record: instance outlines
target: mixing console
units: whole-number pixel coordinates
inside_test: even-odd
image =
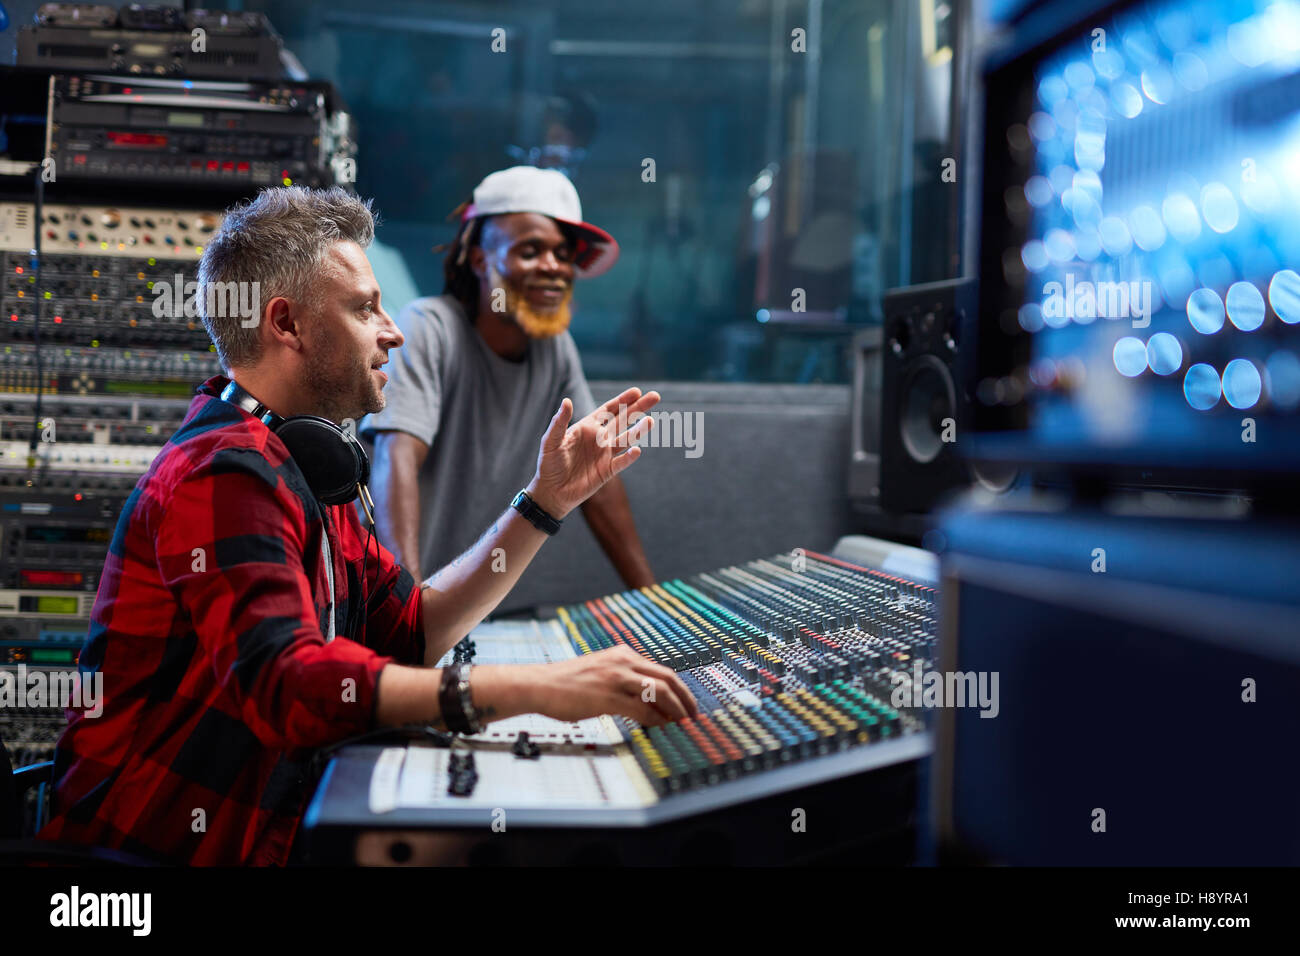
[[[675,670],[698,700],[698,716],[657,727],[610,715],[569,724],[534,714],[494,722],[481,734],[456,739],[457,757],[424,739],[395,746],[364,744],[343,748],[332,760],[304,821],[315,859],[370,863],[463,861],[466,846],[500,853],[499,831],[507,818],[513,852],[538,862],[581,859],[582,847],[617,848],[623,859],[662,862],[718,858],[708,847],[731,846],[739,858],[768,859],[773,842],[790,833],[792,808],[816,809],[818,853],[877,838],[907,854],[909,815],[916,799],[914,762],[931,751],[924,708],[894,707],[890,700],[917,664],[932,670],[936,639],[935,561],[927,552],[866,538],[849,538],[833,556],[799,550],[562,607],[554,619],[484,623],[444,657],[482,664],[541,664],[622,645]],[[792,854],[810,853],[813,844],[799,837],[787,847]],[[473,786],[466,786],[462,767],[473,757]]]
[[[643,728],[631,720],[622,720],[635,757],[658,793],[665,794],[922,729],[920,718],[890,706],[895,674],[907,675],[917,659],[929,670],[936,633],[934,589],[884,572],[800,551],[559,609],[559,618],[575,650],[583,654],[622,644],[678,672],[700,704],[700,716],[662,727]]]

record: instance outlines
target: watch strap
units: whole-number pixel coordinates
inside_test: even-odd
[[[520,490],[512,501],[510,506],[516,510],[537,529],[548,535],[554,535],[560,528],[562,523],[561,519],[556,519],[539,506],[526,490]]]
[[[450,732],[464,734],[477,734],[483,729],[473,704],[470,689],[470,674],[472,665],[465,663],[454,663],[444,668],[442,672],[439,693],[439,703],[443,721]]]

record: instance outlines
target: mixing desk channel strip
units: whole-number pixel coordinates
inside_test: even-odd
[[[889,703],[899,680],[906,681],[917,660],[926,671],[932,667],[936,632],[936,590],[928,585],[824,555],[800,550],[559,608],[559,623],[576,652],[583,655],[621,644],[678,672],[701,706],[696,717],[648,729],[628,718],[616,718],[637,762],[660,796],[712,785],[801,760],[924,731],[922,715]]]

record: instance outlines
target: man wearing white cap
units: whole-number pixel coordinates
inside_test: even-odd
[[[444,262],[445,294],[416,300],[402,310],[397,322],[407,342],[391,359],[385,411],[365,418],[361,430],[375,441],[372,481],[379,535],[417,580],[465,552],[533,472],[537,443],[563,397],[571,398],[575,422],[596,408],[569,331],[573,280],[604,274],[618,258],[619,246],[609,234],[583,220],[577,191],[560,172],[519,166],[489,174],[475,189]],[[628,588],[650,585],[654,579],[640,541],[623,484],[616,476],[581,507],[590,527]]]

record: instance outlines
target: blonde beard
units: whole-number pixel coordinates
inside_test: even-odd
[[[571,320],[571,311],[570,304],[572,293],[570,292],[560,304],[548,312],[544,313],[534,310],[525,301],[519,300],[514,303],[512,310],[515,320],[531,339],[547,339],[560,334],[569,328]]]
[[[541,312],[531,307],[523,296],[514,292],[494,269],[489,269],[493,288],[504,288],[506,293],[506,313],[512,317],[530,339],[547,339],[558,335],[567,330],[571,322],[572,285],[568,290],[563,300],[551,310]]]

